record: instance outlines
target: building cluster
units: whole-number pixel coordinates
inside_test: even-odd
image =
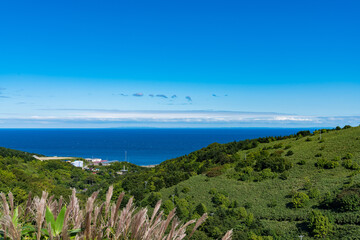
[[[85,160],[89,162],[92,165],[97,166],[101,164],[102,165],[107,165],[108,163],[108,161],[107,160],[103,160],[99,158],[85,158]]]
[[[107,165],[109,164],[107,160],[103,160],[99,158],[85,158],[85,160],[89,163],[85,165],[84,166],[84,161],[80,160],[76,160],[72,162],[70,161],[66,161],[72,164],[73,166],[81,168],[85,170],[92,171],[95,175],[99,170],[100,169],[93,167],[96,166],[103,165]],[[119,175],[123,175],[128,173],[128,168],[127,170],[124,164],[123,169],[119,170],[121,171],[115,172]]]

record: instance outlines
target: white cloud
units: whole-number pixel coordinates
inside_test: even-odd
[[[109,110],[71,109],[44,110],[44,115],[13,117],[0,117],[4,125],[12,121],[21,127],[21,122],[36,123],[44,125],[52,125],[61,124],[65,126],[70,125],[77,125],[80,127],[87,127],[90,122],[92,127],[97,127],[138,126],[150,126],[165,127],[169,126],[178,127],[189,127],[193,126],[200,127],[244,127],[248,126],[261,127],[314,127],[343,125],[348,124],[357,126],[360,122],[360,116],[349,116],[329,117],[307,116],[291,114],[244,112],[218,111],[129,111]],[[46,114],[53,111],[53,114]]]

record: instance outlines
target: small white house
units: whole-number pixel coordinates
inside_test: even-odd
[[[83,168],[84,164],[83,165],[83,161],[80,161],[78,160],[71,163],[71,164],[76,167],[80,167]]]

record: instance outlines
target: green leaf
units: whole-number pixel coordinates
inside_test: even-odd
[[[69,233],[70,239],[75,239],[75,238],[77,234],[77,233],[81,232],[81,229],[72,229],[74,230],[69,230]]]
[[[12,221],[15,227],[17,227],[18,223],[18,207],[17,207],[14,212],[12,219]]]
[[[72,235],[76,234],[82,231],[81,230],[80,228],[78,229],[74,229],[69,231],[69,234]]]
[[[27,225],[25,226],[23,226],[22,229],[21,234],[23,235],[27,235],[35,232],[35,228],[33,226]]]
[[[43,228],[42,230],[41,228],[42,235],[46,236],[50,236],[50,235],[47,229]]]
[[[65,214],[66,210],[66,206],[64,206],[61,210],[57,217],[55,224],[55,234],[56,236],[60,234],[62,230],[64,223]]]
[[[45,216],[45,218],[47,223],[50,224],[51,228],[51,231],[54,236],[56,234],[54,234],[55,232],[55,228],[56,226],[54,216],[52,212],[51,211],[47,205]]]

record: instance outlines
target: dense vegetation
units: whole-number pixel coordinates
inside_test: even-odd
[[[163,199],[162,208],[167,215],[175,206],[177,215],[184,221],[199,217],[205,212],[209,213],[209,218],[192,237],[198,239],[216,239],[222,237],[228,229],[234,229],[234,239],[297,239],[300,234],[308,238],[355,239],[360,235],[360,152],[360,127],[345,126],[311,132],[303,131],[293,135],[280,137],[267,137],[224,144],[213,143],[207,147],[184,156],[166,161],[153,168],[143,168],[127,163],[116,163],[109,166],[101,166],[96,174],[76,168],[67,163],[58,161],[41,162],[34,159],[29,154],[7,149],[0,149],[0,191],[5,192],[12,191],[16,200],[20,203],[25,201],[30,190],[36,195],[40,195],[43,188],[56,197],[62,195],[66,198],[72,194],[70,188],[77,188],[78,196],[82,201],[99,189],[99,199],[105,199],[105,191],[110,185],[114,185],[114,195],[119,195],[122,191],[126,192],[124,203],[133,195],[136,206],[146,206],[155,207],[158,200]],[[125,164],[130,172],[124,176],[116,174]]]

